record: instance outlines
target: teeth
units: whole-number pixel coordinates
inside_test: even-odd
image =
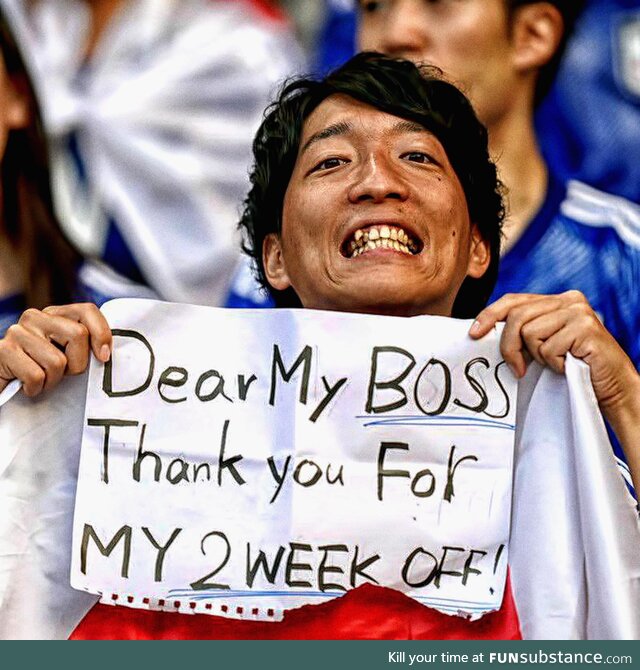
[[[381,248],[390,249],[409,255],[417,253],[418,249],[418,245],[404,230],[386,225],[371,227],[365,230],[360,229],[355,232],[353,238],[347,246],[348,253],[350,257],[354,258],[367,251]]]

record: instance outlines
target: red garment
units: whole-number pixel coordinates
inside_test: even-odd
[[[287,18],[283,10],[270,0],[248,0],[249,3],[258,14],[265,18],[279,22],[286,22]]]
[[[459,617],[446,615],[426,607],[397,591],[366,584],[340,597],[319,605],[307,606],[286,613],[283,621],[274,623],[237,620],[202,614],[193,615],[141,610],[118,606],[96,605],[73,632],[71,639],[340,639],[510,639],[522,639],[518,617],[508,578],[501,610],[471,622]]]

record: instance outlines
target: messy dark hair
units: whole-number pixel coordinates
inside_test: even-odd
[[[55,215],[51,189],[48,147],[36,94],[24,60],[4,12],[0,9],[0,51],[10,83],[26,101],[28,112],[28,122],[24,128],[12,129],[8,135],[6,149],[2,158],[0,176],[2,187],[2,217],[0,221],[0,235],[5,235],[21,259],[23,292],[27,306],[41,308],[47,305],[67,303],[73,299],[76,280],[76,271],[81,258],[65,238]]]
[[[546,0],[558,10],[562,16],[564,27],[563,35],[558,47],[551,59],[540,70],[536,84],[535,99],[535,105],[540,104],[549,91],[555,79],[569,38],[573,32],[576,22],[586,4],[586,0]],[[508,10],[511,19],[519,8],[542,0],[506,0]]]
[[[489,158],[486,132],[465,96],[434,68],[418,66],[408,60],[394,59],[375,53],[360,53],[323,79],[299,78],[285,84],[275,102],[268,108],[253,144],[254,164],[250,174],[251,188],[245,202],[240,224],[245,240],[244,250],[252,257],[258,282],[274,299],[277,307],[300,307],[300,300],[293,290],[273,291],[267,280],[262,258],[263,242],[270,233],[281,234],[284,197],[296,162],[305,119],[328,97],[338,94],[345,95],[385,112],[420,124],[440,141],[463,188],[471,221],[476,224],[484,240],[489,243],[491,258],[489,267],[481,279],[466,278],[458,294],[453,309],[453,317],[473,318],[486,304],[493,290],[497,276],[504,209],[501,186],[493,163]]]

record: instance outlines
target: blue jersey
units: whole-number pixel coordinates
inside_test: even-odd
[[[640,0],[589,0],[569,43],[551,93],[539,109],[537,121],[538,134],[545,157],[555,173],[567,178],[577,178],[603,190],[640,202],[640,50]]]
[[[575,289],[584,294],[607,327],[640,370],[640,207],[622,198],[604,193],[577,181],[565,183],[551,177],[545,203],[523,234],[501,261],[498,280],[491,302],[506,293],[530,293],[553,294]],[[629,485],[630,479],[622,450],[613,432],[609,428],[609,435],[621,469]]]
[[[17,322],[21,314],[26,308],[26,304],[22,295],[16,294],[0,299],[0,338],[4,336],[8,328],[12,325]]]
[[[553,294],[573,289],[580,290],[585,295],[608,329],[640,369],[640,207],[622,198],[603,193],[576,180],[565,184],[551,177],[545,203],[523,234],[501,261],[498,281],[492,301],[507,293],[532,293]]]

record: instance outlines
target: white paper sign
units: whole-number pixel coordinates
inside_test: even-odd
[[[284,610],[331,599],[366,582],[391,587],[441,611],[475,618],[500,607],[506,577],[517,383],[500,357],[497,331],[476,343],[467,336],[469,322],[433,317],[398,318],[296,310],[227,310],[134,300],[116,300],[102,308],[114,332],[114,353],[109,364],[91,363],[74,525],[72,586],[101,595],[104,602],[257,619],[281,619]]]

